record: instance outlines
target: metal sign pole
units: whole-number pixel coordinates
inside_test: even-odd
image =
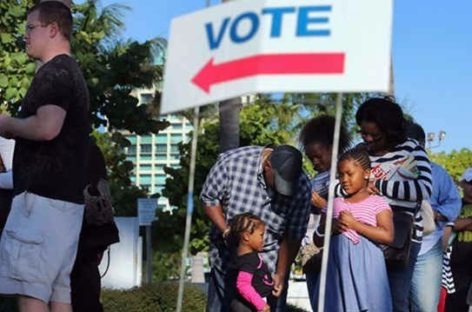
[[[331,168],[330,169],[330,180],[328,202],[325,231],[322,260],[320,279],[318,310],[320,312],[324,312],[325,294],[326,280],[328,259],[330,244],[333,211],[334,189],[334,179],[335,181],[337,163],[340,131],[340,128],[342,120],[342,112],[343,108],[342,104],[343,94],[338,92],[336,102],[336,113],[334,137],[333,143]]]
[[[146,261],[147,259],[146,268],[146,283],[148,284],[152,283],[152,257],[153,253],[152,253],[151,232],[151,225],[146,225],[145,227],[146,241]]]
[[[188,249],[190,234],[192,218],[193,208],[193,197],[194,183],[195,169],[197,146],[198,133],[198,129],[199,107],[194,108],[193,128],[193,132],[191,150],[191,156],[188,187],[187,204],[186,226],[185,229],[184,244],[182,252],[181,267],[177,303],[177,307],[176,311],[181,312],[183,299],[184,287],[185,276],[186,260],[188,253]]]

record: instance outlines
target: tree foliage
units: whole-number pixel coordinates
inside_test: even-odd
[[[24,46],[23,35],[25,27],[26,11],[27,7],[31,5],[33,1],[23,0],[4,0],[0,2],[0,103],[3,110],[11,110],[14,105],[25,95],[35,69],[35,64],[28,58],[24,52]]]
[[[455,181],[458,182],[460,178],[463,173],[467,168],[472,167],[472,150],[465,148],[458,151],[454,150],[449,153],[443,152],[430,154],[431,160],[439,164],[444,167]]]

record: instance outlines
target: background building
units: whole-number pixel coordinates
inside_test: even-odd
[[[193,129],[191,123],[186,119],[180,116],[174,115],[165,115],[160,117],[170,122],[170,126],[156,134],[145,135],[125,134],[126,137],[132,144],[125,150],[128,160],[134,163],[134,170],[131,179],[134,184],[147,189],[149,195],[161,192],[165,185],[166,174],[164,172],[164,166],[176,168],[179,166],[180,155],[178,147],[179,143],[189,141],[188,133]],[[136,90],[136,96],[139,101],[139,105],[148,103],[153,100],[154,92],[153,88],[144,90]],[[160,197],[158,201],[158,209],[162,209],[167,210],[171,208],[166,197]]]

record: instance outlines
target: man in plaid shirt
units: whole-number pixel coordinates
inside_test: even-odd
[[[229,231],[228,224],[233,217],[241,213],[249,212],[260,217],[266,224],[264,248],[261,254],[269,269],[274,273],[275,291],[282,294],[278,298],[269,298],[268,302],[271,307],[271,311],[284,311],[286,302],[286,284],[290,266],[294,260],[299,249],[300,243],[306,231],[310,210],[310,182],[302,170],[302,154],[295,148],[287,144],[273,148],[254,146],[243,147],[231,150],[220,155],[216,163],[211,169],[207,177],[200,196],[203,203],[205,212],[213,224],[210,236],[211,245],[210,252],[211,273],[208,294],[207,311],[215,312],[228,311],[232,295],[228,289],[226,274],[229,262],[229,252],[224,240]]]

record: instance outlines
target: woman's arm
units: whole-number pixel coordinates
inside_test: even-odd
[[[315,191],[312,191],[311,196],[311,204],[316,208],[321,210],[327,207],[327,200],[325,199],[321,196]]]
[[[472,217],[465,217],[463,218],[458,218],[454,223],[453,230],[456,232],[467,231],[471,231],[472,229]]]
[[[380,212],[376,215],[377,222],[377,226],[368,225],[356,220],[350,212],[346,211],[341,211],[339,219],[339,225],[341,230],[344,231],[348,229],[351,229],[364,236],[374,241],[385,244],[390,244],[393,240],[394,233],[393,224],[393,215],[391,210],[387,209]]]
[[[422,147],[410,141],[408,141],[404,144],[404,148],[410,150],[418,171],[418,176],[415,178],[406,178],[402,181],[394,180],[395,181],[387,180],[375,180],[375,187],[379,190],[381,195],[394,199],[417,202],[423,200],[429,200],[432,192],[432,175],[430,162],[426,153]]]

